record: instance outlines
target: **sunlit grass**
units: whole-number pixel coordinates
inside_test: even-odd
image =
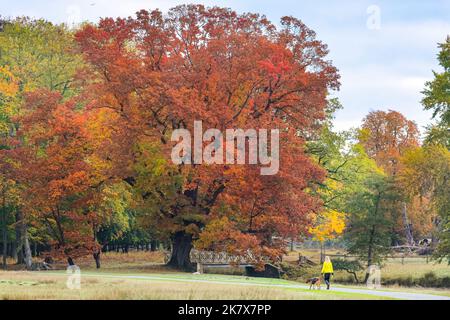
[[[152,299],[156,300],[177,299],[211,299],[220,300],[224,299],[263,300],[281,299],[286,300],[293,299],[310,300],[319,299],[323,300],[346,299],[382,299],[371,295],[321,291],[311,291],[306,289],[288,288],[270,288],[262,286],[250,286],[229,284],[189,283],[181,281],[146,280],[134,279],[92,278],[88,276],[82,276],[81,290],[71,290],[66,287],[66,277],[62,274],[50,274],[23,272],[0,272],[0,299],[34,299],[60,299],[64,300],[93,299],[99,300],[114,299]]]
[[[163,299],[247,299],[252,300],[271,299],[381,299],[381,297],[363,294],[320,291],[312,291],[300,288],[287,287],[303,284],[305,280],[290,281],[282,279],[250,278],[245,276],[210,274],[197,275],[175,271],[164,266],[164,256],[162,252],[135,251],[127,253],[110,252],[102,254],[102,268],[97,270],[92,256],[75,260],[82,270],[82,290],[69,290],[66,286],[65,261],[59,261],[57,265],[61,269],[48,272],[20,272],[16,271],[0,272],[0,299]],[[436,264],[420,257],[412,258],[398,259],[388,259],[382,270],[382,278],[405,276],[420,277],[431,270],[438,276],[450,276],[450,268],[446,263]],[[450,296],[450,290],[442,289],[427,289],[415,287],[408,288],[396,286],[384,286],[382,290],[422,293]],[[335,280],[349,276],[346,272],[338,271],[333,281],[333,287],[340,287],[364,289],[362,285],[341,286]],[[292,252],[285,260],[295,262],[298,257],[298,252]],[[319,263],[310,270],[313,275],[319,275],[321,267]],[[309,254],[317,263],[319,257],[311,250]],[[281,285],[286,287],[266,287]],[[118,278],[124,276],[129,278]]]

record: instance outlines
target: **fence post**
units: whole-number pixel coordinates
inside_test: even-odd
[[[197,263],[197,273],[202,274],[203,274],[204,271],[203,264],[199,263]]]

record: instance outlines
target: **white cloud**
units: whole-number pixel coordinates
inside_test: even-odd
[[[430,113],[424,111],[420,103],[424,82],[433,78],[432,71],[438,69],[436,58],[438,42],[442,42],[450,32],[450,3],[444,1],[436,2],[418,2],[408,3],[380,0],[374,3],[381,7],[381,30],[369,30],[366,24],[368,16],[366,10],[374,2],[369,0],[356,2],[348,0],[315,2],[291,0],[281,0],[277,2],[266,0],[231,1],[194,0],[62,0],[57,2],[24,0],[15,2],[0,0],[0,6],[3,15],[19,15],[26,14],[36,17],[42,17],[58,22],[67,22],[67,8],[73,5],[79,6],[81,19],[95,22],[100,17],[130,16],[140,9],[152,9],[159,8],[163,11],[180,4],[192,2],[231,7],[239,12],[248,11],[266,13],[271,20],[276,23],[281,15],[292,15],[301,19],[318,34],[318,38],[329,45],[330,57],[338,68],[342,76],[342,91],[337,94],[346,108],[337,115],[338,126],[345,128],[357,124],[371,110],[392,108],[401,112],[422,126],[430,122]]]

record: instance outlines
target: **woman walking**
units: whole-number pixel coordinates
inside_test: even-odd
[[[331,289],[330,288],[330,280],[332,275],[334,275],[334,272],[332,263],[329,256],[326,256],[323,265],[322,270],[321,272],[327,286],[327,290]]]

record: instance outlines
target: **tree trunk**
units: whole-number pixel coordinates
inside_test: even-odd
[[[94,252],[93,256],[95,260],[97,270],[98,268],[99,270],[101,266],[101,262],[100,264],[101,261],[100,258],[101,254],[101,250],[100,250],[96,252]]]
[[[325,257],[325,250],[323,242],[320,242],[320,262],[321,264],[324,263]]]
[[[172,238],[172,252],[171,257],[167,265],[173,268],[190,272],[194,270],[194,267],[190,260],[190,252],[193,247],[192,240],[192,235],[186,233],[181,231],[175,234]]]
[[[33,256],[36,257],[38,256],[37,248],[37,244],[35,241],[33,244]]]
[[[375,231],[375,225],[373,225],[371,230],[369,240],[368,247],[367,266],[367,271],[365,277],[364,282],[367,282],[367,280],[370,275],[368,272],[369,268],[372,264],[373,258],[373,246]]]
[[[157,251],[157,242],[156,240],[152,240],[150,244],[151,250],[152,252]]]
[[[3,269],[6,270],[7,268],[7,261],[6,263],[7,257],[7,229],[6,214],[6,210],[5,206],[3,206],[2,219],[2,233],[3,255]]]
[[[2,213],[2,230],[3,250],[3,267],[5,271],[7,268],[7,239],[8,241],[7,232],[7,216],[6,201],[6,197],[5,192],[3,192]]]
[[[16,223],[15,228],[16,239],[17,249],[16,247],[17,253],[16,265],[24,264],[26,262],[24,261],[23,246],[24,239],[23,232],[23,216],[22,212],[18,209],[17,208],[15,215],[15,219]]]
[[[410,225],[407,213],[407,207],[406,202],[403,202],[402,206],[403,220],[405,231],[406,238],[408,246],[409,245],[414,245],[414,241],[411,228],[411,225]]]
[[[23,248],[23,243],[20,243],[17,250],[17,257],[16,264],[19,265],[23,264],[25,263],[24,259]]]
[[[25,258],[25,262],[27,270],[31,270],[32,268],[32,255],[29,241],[28,236],[27,228],[25,224],[23,224],[24,228],[24,240]]]
[[[374,256],[374,251],[373,253],[374,247],[374,239],[376,230],[376,226],[374,223],[370,231],[368,246],[367,264],[367,268],[365,277],[364,282],[368,282],[367,281],[370,275],[369,274],[369,268],[372,264]],[[377,196],[374,215],[378,216],[381,197],[382,193],[380,191]]]
[[[11,244],[11,256],[13,260],[17,261],[18,257],[17,245],[17,241],[13,241]]]

